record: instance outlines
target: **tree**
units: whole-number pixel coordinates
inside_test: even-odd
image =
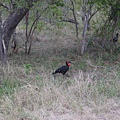
[[[29,10],[34,4],[34,3],[38,1],[39,0],[29,0],[21,2],[18,0],[13,2],[12,0],[10,2],[10,3],[11,7],[12,5],[16,8],[13,11],[9,12],[9,15],[3,24],[2,24],[1,20],[2,22],[2,18],[1,17],[0,21],[1,19],[0,24],[1,22],[0,27],[0,40],[4,42],[2,42],[0,42],[1,43],[0,45],[0,49],[1,53],[0,58],[1,61],[5,61],[3,62],[6,63],[6,51],[8,50],[9,44],[9,43],[11,36],[13,33],[16,27],[19,23]],[[4,7],[5,9],[10,10],[8,6],[3,3],[6,2],[5,0],[4,2],[0,2],[0,6]],[[19,3],[21,3],[21,6],[18,6]],[[4,43],[6,44],[4,45],[3,43]],[[8,2],[9,4],[9,1],[7,1]],[[4,60],[3,58],[4,55]],[[2,26],[3,25],[3,28]],[[1,32],[2,31],[4,32]]]
[[[5,44],[5,46],[2,43],[2,46],[0,46],[0,52],[1,50],[6,57],[6,52],[2,50],[5,47],[5,50],[8,51],[9,44],[11,36],[14,32],[15,29],[19,23],[28,12],[29,12],[30,8],[31,8],[36,5],[43,3],[43,5],[48,6],[53,5],[58,6],[62,6],[63,3],[59,0],[47,0],[43,1],[37,0],[4,0],[0,2],[0,6],[1,6],[9,12],[9,15],[4,22],[0,25],[4,27],[2,28],[1,26],[1,28],[3,32],[0,32],[1,35],[0,35]],[[39,19],[41,15],[39,16],[38,16],[31,27],[31,29],[28,36],[26,33],[27,36],[26,45],[27,46],[27,43],[31,34],[33,34],[33,33],[36,28],[37,27],[33,27],[35,24],[36,26],[36,24]],[[27,53],[27,52],[29,53],[31,48],[31,44],[30,43],[29,50],[25,52]],[[0,55],[0,60],[2,60],[2,59]],[[25,48],[27,49],[27,47]]]
[[[89,30],[91,20],[95,14],[99,11],[101,11],[101,8],[105,8],[104,11],[105,14],[106,12],[106,21],[109,21],[106,23],[108,24],[104,23],[109,26],[111,23],[110,30],[114,28],[114,32],[116,28],[116,27],[120,26],[120,22],[118,18],[120,17],[120,10],[119,6],[120,4],[119,0],[94,0],[80,0],[82,1],[76,0],[46,0],[42,1],[38,0],[2,0],[0,3],[0,12],[1,12],[0,16],[2,15],[3,9],[4,7],[4,11],[8,11],[8,17],[4,21],[2,24],[2,17],[0,17],[0,60],[2,61],[6,61],[6,55],[8,50],[10,39],[15,30],[15,29],[19,23],[23,18],[29,11],[33,6],[37,7],[36,10],[37,16],[35,20],[33,21],[33,25],[32,25],[28,35],[28,30],[26,33],[26,43],[29,41],[30,37],[36,29],[37,23],[40,19],[42,12],[39,16],[39,9],[37,9],[39,6],[39,4],[43,4],[44,8],[48,8],[49,10],[49,20],[43,18],[44,21],[48,21],[50,23],[56,24],[58,21],[58,23],[63,22],[69,22],[75,24],[76,32],[76,36],[78,37],[79,30],[78,32],[78,30],[79,24],[77,20],[77,14],[76,14],[78,10],[76,7],[76,6],[80,6],[79,8],[81,7],[81,10],[79,9],[79,12],[82,13],[82,16],[80,16],[82,19],[83,26],[82,35],[83,38],[82,43],[81,53],[83,54],[85,49],[86,39],[86,31]],[[27,52],[27,46],[26,48],[26,52],[29,53],[31,49],[31,45],[32,41],[30,39],[30,44]],[[45,9],[42,9],[42,7],[40,5],[42,11],[44,12]],[[68,12],[72,11],[72,14]],[[27,31],[27,27],[26,25],[26,29]]]
[[[117,34],[115,33],[119,33],[120,23],[120,6],[119,8],[120,4],[120,1],[118,0],[94,0],[93,2],[97,4],[97,9],[102,8],[104,9],[101,10],[101,14],[103,14],[102,16],[104,17],[100,18],[101,20],[101,24],[99,21],[99,25],[96,29],[96,33],[98,37],[99,35],[99,38],[97,42],[101,44],[100,45],[102,46],[102,49],[106,49],[107,46],[107,49],[111,49],[111,45],[113,44],[112,38],[113,40],[113,37]]]

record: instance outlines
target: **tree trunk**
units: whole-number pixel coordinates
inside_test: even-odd
[[[7,63],[6,50],[5,44],[3,38],[3,31],[2,20],[1,16],[2,12],[0,10],[0,59],[1,63],[0,64],[6,64]]]
[[[72,10],[71,8],[72,11],[75,23],[76,32],[76,36],[78,39],[78,24],[75,12],[75,8],[74,3],[72,0],[70,0],[72,5]]]
[[[25,15],[29,10],[30,9],[26,9],[22,8],[20,9],[18,9],[12,12],[9,16],[5,21],[3,27],[4,25],[4,34],[3,32],[4,38],[3,36],[5,43],[6,48],[8,51],[9,43],[11,36],[13,33],[16,27]]]
[[[33,6],[32,1],[29,3],[28,2],[28,7],[26,8],[22,7],[24,8],[21,8],[13,10],[13,12],[9,14],[8,18],[5,20],[4,24],[2,24],[2,20],[0,17],[1,22],[0,20],[0,59],[2,63],[7,62],[7,53],[9,45],[9,42],[11,38],[11,36],[14,32],[14,31],[19,23],[22,19],[32,6]],[[2,15],[2,12],[1,13]]]
[[[39,0],[27,0],[29,1],[25,1],[27,2],[27,6],[22,8],[20,8],[13,10],[12,14],[11,12],[9,16],[5,21],[3,25],[4,27],[4,34],[3,35],[5,36],[3,37],[5,42],[6,48],[8,51],[9,43],[11,36],[13,33],[15,29],[19,23],[26,14],[27,12],[28,14],[29,9],[33,6],[33,2],[37,2]]]
[[[83,37],[82,43],[81,54],[84,54],[85,48],[85,46],[87,50],[86,44],[87,46],[86,41],[86,34],[87,30],[90,30],[90,25],[89,27],[90,21],[92,18],[99,10],[94,10],[96,11],[92,12],[93,6],[93,4],[89,4],[88,0],[83,0],[82,9],[82,20],[84,28],[83,27],[82,39]]]
[[[86,42],[86,33],[88,26],[88,19],[86,17],[86,21],[85,21],[83,30],[82,37],[83,37],[81,50],[81,54],[83,55],[85,50]]]
[[[1,15],[1,11],[0,13],[0,60],[3,61],[3,55],[2,42],[2,22]]]

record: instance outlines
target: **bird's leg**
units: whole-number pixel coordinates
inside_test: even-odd
[[[67,74],[65,74],[66,77],[71,77]]]

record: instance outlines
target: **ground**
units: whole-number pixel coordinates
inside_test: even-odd
[[[87,53],[83,56],[80,55],[80,42],[82,38],[76,38],[72,31],[65,27],[63,30],[46,30],[40,34],[36,33],[33,41],[32,48],[30,55],[26,55],[24,52],[25,32],[17,30],[18,39],[19,43],[19,49],[18,53],[14,54],[9,53],[10,55],[8,58],[8,65],[5,69],[1,67],[1,73],[3,72],[0,77],[4,80],[0,88],[0,120],[120,120],[120,67],[119,60],[118,56],[112,55],[108,53],[98,53],[93,54]],[[58,67],[65,64],[66,60],[70,60],[72,63],[68,75],[70,77],[64,77],[59,74],[54,77],[51,73]]]

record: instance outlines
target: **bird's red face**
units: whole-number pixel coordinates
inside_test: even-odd
[[[70,66],[72,64],[69,62],[67,62],[67,65]]]

